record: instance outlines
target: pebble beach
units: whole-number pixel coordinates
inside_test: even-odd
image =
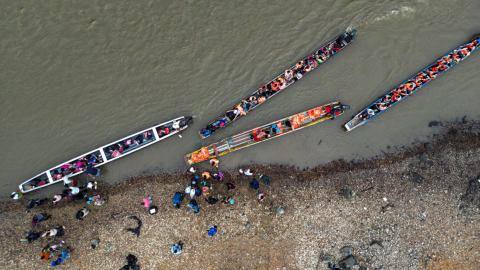
[[[213,180],[209,196],[231,197],[235,200],[233,205],[209,204],[201,196],[195,198],[199,205],[199,214],[188,209],[190,198],[187,194],[178,210],[173,207],[172,198],[176,191],[183,191],[190,183],[191,175],[179,174],[167,174],[133,178],[116,185],[101,184],[98,190],[89,192],[89,196],[100,194],[101,198],[108,198],[108,202],[102,206],[88,205],[84,202],[69,202],[62,200],[58,205],[44,204],[25,214],[25,203],[35,195],[26,194],[22,199],[3,203],[0,210],[0,249],[2,269],[51,269],[51,261],[45,262],[39,258],[42,247],[64,240],[64,245],[74,248],[70,258],[56,268],[63,269],[119,269],[127,263],[125,257],[129,254],[136,255],[140,269],[326,269],[329,262],[337,264],[347,258],[353,269],[477,269],[480,262],[479,248],[480,162],[480,122],[463,120],[455,123],[443,123],[432,121],[430,125],[443,127],[426,142],[415,142],[409,147],[393,147],[382,156],[371,159],[348,162],[339,160],[317,167],[303,170],[284,165],[253,165],[249,167],[274,179],[268,186],[257,177],[239,174],[238,170],[226,171],[223,181]],[[41,212],[51,214],[52,218],[34,227],[37,232],[61,225],[66,227],[64,237],[42,238],[31,243],[19,242],[31,228],[31,217]],[[149,195],[159,212],[152,216],[140,204],[143,198]],[[143,222],[139,237],[124,229],[138,226],[130,216],[137,216]],[[75,212],[86,206],[93,211],[83,220],[75,220]],[[176,256],[170,252],[170,247],[180,240],[185,244],[181,254]],[[269,194],[261,205],[257,202],[256,196],[260,191]],[[258,190],[251,189],[248,183],[255,178],[261,183]],[[207,230],[216,223],[219,233],[208,237]],[[354,192],[352,198],[346,198],[342,192],[347,187]],[[90,250],[91,239],[100,239],[99,247]],[[236,184],[236,189],[227,190],[225,183],[230,181]],[[280,215],[274,210],[281,206],[285,212]]]

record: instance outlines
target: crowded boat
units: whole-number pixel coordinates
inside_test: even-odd
[[[364,124],[373,118],[400,101],[413,94],[417,90],[441,74],[469,56],[473,52],[479,48],[480,35],[476,37],[455,49],[432,64],[420,72],[413,76],[391,91],[374,102],[356,115],[347,123],[344,126],[347,131],[350,131]]]
[[[228,125],[239,118],[246,115],[249,112],[277,94],[316,68],[335,54],[355,40],[353,38],[357,30],[353,30],[352,32],[343,34],[308,56],[304,58],[288,69],[283,72],[271,81],[261,86],[254,92],[230,110],[205,127],[199,132],[200,136],[204,139],[208,137],[214,132]]]

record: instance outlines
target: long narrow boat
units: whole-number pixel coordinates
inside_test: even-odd
[[[24,193],[30,192],[63,181],[65,176],[72,177],[83,173],[83,167],[90,165],[94,167],[98,167],[135,152],[141,149],[163,140],[179,132],[171,127],[175,121],[180,121],[180,130],[188,128],[188,123],[192,118],[182,116],[138,132],[93,150],[47,170],[39,174],[25,182],[19,185],[20,191]]]
[[[448,54],[444,56],[431,65],[407,80],[390,92],[380,98],[353,117],[349,122],[344,125],[346,130],[350,131],[364,124],[379,114],[407,97],[426,84],[434,79],[441,74],[469,56],[473,52],[479,48],[480,39],[480,35],[478,35],[468,42],[458,47]]]
[[[261,87],[224,114],[209,124],[198,133],[204,139],[208,137],[214,132],[225,127],[244,115],[273,97],[308,73],[309,73],[355,40],[353,38],[357,30],[354,30],[349,33],[345,33],[340,36],[301,60],[291,67]]]
[[[321,122],[328,119],[332,119],[339,115],[343,114],[344,110],[349,108],[349,106],[340,104],[339,102],[333,102],[289,117],[240,133],[222,140],[221,141],[207,146],[185,156],[184,158],[187,165],[191,165],[208,159],[218,157],[222,155],[266,141]]]

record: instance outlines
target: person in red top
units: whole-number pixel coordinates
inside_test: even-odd
[[[329,105],[330,106],[326,106],[324,109],[325,113],[327,114],[331,112],[331,106]]]

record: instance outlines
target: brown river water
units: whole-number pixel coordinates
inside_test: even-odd
[[[184,156],[200,147],[232,135],[317,106],[335,101],[350,105],[351,109],[333,121],[327,121],[275,139],[221,157],[221,169],[228,169],[251,163],[279,163],[302,167],[310,167],[341,158],[348,159],[367,158],[393,150],[393,146],[408,145],[417,140],[425,140],[437,130],[428,126],[429,120],[454,121],[466,115],[471,119],[479,120],[480,85],[480,52],[475,53],[405,100],[356,130],[346,133],[341,128],[353,115],[413,75],[480,32],[480,0],[463,0],[370,1],[364,0],[279,1],[48,1],[19,1],[5,0],[0,3],[0,87],[0,182],[2,199],[21,183],[43,171],[79,155],[138,131],[182,115],[196,117],[181,139],[175,136],[104,166],[102,181],[115,182],[140,174],[173,172],[185,169]],[[266,82],[303,57],[346,31],[358,30],[354,42],[304,78],[230,126],[203,140],[196,134],[200,129]],[[46,188],[39,194],[50,195],[61,189],[61,184]]]

